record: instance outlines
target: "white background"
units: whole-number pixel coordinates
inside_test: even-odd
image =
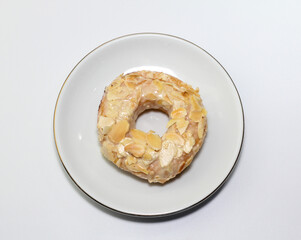
[[[11,1],[1,0],[0,5],[0,137],[0,239],[201,239],[301,239],[301,177],[301,126],[301,5],[300,1],[179,1],[172,0],[132,1],[69,1],[65,0],[41,1]],[[66,174],[59,160],[54,143],[52,125],[55,102],[62,84],[70,71],[83,56],[103,42],[122,35],[137,32],[161,32],[179,36],[195,43],[207,50],[227,69],[239,91],[244,105],[246,122],[245,139],[238,165],[227,183],[215,197],[194,211],[179,217],[162,221],[136,220],[115,214],[100,207],[81,193]]]

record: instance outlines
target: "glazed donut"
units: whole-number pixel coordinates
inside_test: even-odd
[[[97,124],[99,141],[100,141],[102,154],[120,168],[129,172],[141,178],[146,179],[151,183],[155,182],[164,183],[183,171],[192,161],[192,160],[201,147],[207,132],[207,124],[206,111],[202,103],[198,90],[195,90],[189,85],[176,78],[161,72],[142,71],[125,74],[120,75],[106,88],[98,110]],[[170,119],[167,125],[167,130],[161,138],[154,131],[144,132],[135,128],[135,122],[138,116],[147,109],[158,109],[168,114]]]

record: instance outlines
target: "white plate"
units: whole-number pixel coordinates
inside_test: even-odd
[[[244,122],[243,111],[239,95],[230,77],[222,66],[208,53],[196,45],[183,39],[165,34],[143,33],[124,36],[105,43],[96,48],[82,59],[71,72],[64,83],[58,97],[54,117],[54,135],[57,149],[62,162],[66,170],[74,182],[90,197],[99,203],[115,211],[135,216],[153,217],[174,214],[191,208],[211,196],[225,181],[233,169],[238,157],[242,144],[244,129]],[[134,71],[142,69],[161,71],[172,75],[191,85],[195,88],[199,87],[201,96],[208,113],[208,134],[201,150],[192,163],[180,176],[164,185],[150,184],[118,169],[117,167],[102,157],[98,141],[96,124],[98,108],[105,87],[121,73]],[[155,128],[159,128],[152,123]]]

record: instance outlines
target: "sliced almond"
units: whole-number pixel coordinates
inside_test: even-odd
[[[146,160],[142,160],[143,164],[147,167],[152,163],[152,161]]]
[[[195,143],[195,139],[193,137],[189,137],[186,141],[183,149],[185,153],[188,153],[186,154],[190,153],[191,150]]]
[[[147,169],[143,164],[144,163],[141,163],[137,164],[127,165],[127,167],[130,171],[135,172],[141,172],[145,174],[148,174],[148,170]]]
[[[136,169],[140,172],[145,173],[143,174],[148,174],[148,170],[147,170],[146,166],[142,166],[142,164],[138,164],[137,166],[136,164]]]
[[[183,96],[181,92],[177,91],[173,90],[175,91],[171,91],[170,93],[172,96],[172,98],[179,100],[184,100],[185,97]],[[173,86],[174,88],[174,85]]]
[[[178,130],[181,135],[185,132],[189,124],[189,121],[188,121],[183,118],[184,119],[180,119],[176,122],[176,126]]]
[[[131,154],[136,157],[142,157],[145,151],[145,145],[137,143],[131,143],[127,145],[126,145],[124,149]]]
[[[184,85],[176,86],[178,85],[173,85],[173,86],[177,91],[182,93],[186,92],[186,87],[182,86]]]
[[[170,78],[167,74],[161,73],[159,74],[159,78],[160,78],[164,81],[166,81],[170,79]]]
[[[157,89],[159,93],[160,92],[161,92],[163,88],[163,85],[161,81],[157,80],[153,80],[152,82],[153,86],[154,84]]]
[[[169,107],[171,104],[170,100],[167,98],[168,100],[167,102],[166,99],[159,99],[158,101],[158,105],[164,106],[165,107]]]
[[[184,138],[187,139],[190,137],[192,137],[192,135],[193,135],[191,131],[186,131],[183,135]]]
[[[131,165],[136,163],[137,161],[138,160],[134,157],[130,155],[126,158],[125,163],[127,165]]]
[[[150,161],[157,158],[158,156],[158,152],[157,152],[151,148],[150,147],[146,147],[146,150],[143,156],[143,157],[145,160]]]
[[[152,155],[150,153],[146,152],[145,152],[143,156],[143,159],[147,161],[151,161],[152,159]]]
[[[207,110],[206,112],[205,108],[200,109],[202,110],[194,110],[190,112],[189,117],[192,121],[197,122],[199,122],[200,121],[202,117],[207,115]]]
[[[154,74],[152,71],[148,71],[145,76],[148,78],[153,78]]]
[[[123,90],[119,87],[113,87],[115,88],[110,88],[108,92],[107,90],[107,94],[106,96],[108,101],[116,100],[124,98],[127,94],[126,92],[122,91]]]
[[[163,85],[163,89],[164,88],[162,93],[163,99],[164,100],[170,104],[173,104],[173,102],[171,98],[169,97],[171,97],[169,92],[173,90],[172,87],[168,86],[165,82]]]
[[[171,112],[171,118],[184,118],[187,114],[187,112],[185,108],[179,108]]]
[[[141,77],[141,74],[137,72],[131,72],[131,73],[124,75],[125,79],[133,80],[137,78]]]
[[[194,95],[191,95],[190,100],[190,102],[192,106],[192,110],[194,110],[201,111],[202,109],[201,105],[199,104],[200,98],[198,98]]]
[[[183,153],[183,149],[181,148],[177,148],[177,153],[175,157],[177,158],[181,157]]]
[[[135,89],[136,88],[138,84],[136,82],[130,81],[126,81],[124,82],[126,86],[130,89]]]
[[[114,120],[113,119],[108,117],[100,116],[98,120],[97,127],[102,130],[103,135],[104,134],[107,134],[111,129],[112,125],[114,124]]]
[[[144,97],[148,100],[152,100],[151,101],[157,100],[157,98],[154,94],[150,93],[148,94]]]
[[[193,110],[195,111],[191,111],[189,115],[189,117],[192,121],[197,122],[199,122],[201,119],[203,115],[202,111],[198,110]]]
[[[119,168],[121,165],[122,160],[120,159],[118,159],[115,163]]]
[[[130,134],[135,142],[137,143],[146,144],[146,133],[140,130],[136,129],[132,129],[130,132]]]
[[[167,124],[167,128],[169,128],[170,127],[178,121],[178,119],[173,119],[169,120],[169,122]]]
[[[124,120],[121,120],[121,121],[112,126],[112,128],[110,132],[108,134],[109,139],[113,142],[115,143],[119,143],[125,136],[129,129],[129,125],[128,121]]]
[[[172,102],[169,96],[165,95],[163,98],[167,103],[172,104]]]
[[[121,144],[125,146],[133,142],[132,138],[127,137],[123,138],[120,142]]]
[[[162,142],[160,136],[151,132],[149,132],[146,137],[148,145],[153,149],[157,151],[161,149],[161,146]]]
[[[117,118],[119,114],[118,110],[119,108],[118,106],[120,105],[120,101],[118,100],[113,100],[108,102],[107,106],[104,107],[104,114],[113,119],[116,119]]]
[[[160,150],[159,158],[161,167],[165,167],[168,166],[176,154],[177,153],[177,149],[176,146],[173,141],[168,141],[168,140],[163,142],[161,152]]]
[[[171,133],[167,133],[164,135],[164,139],[169,140],[173,142],[177,145],[179,146],[183,146],[185,142],[183,138],[178,134],[173,132],[169,132]]]
[[[187,89],[187,92],[191,95],[193,95],[197,97],[198,98],[200,98],[200,95],[198,93],[199,89],[196,89],[196,90],[192,88],[193,87],[189,85],[189,87],[191,88]]]
[[[208,115],[207,114],[207,112],[205,108],[203,108],[202,111],[201,111],[204,116]]]
[[[124,101],[119,104],[118,112],[119,110],[119,117],[126,119],[126,118],[130,118],[133,111],[136,107],[134,103],[130,101]]]
[[[201,140],[203,138],[204,132],[205,128],[204,130],[205,126],[205,120],[203,117],[200,122],[198,124],[198,136]]]
[[[117,145],[118,154],[122,157],[128,156],[127,155],[124,149],[124,145],[120,143]]]
[[[180,100],[174,100],[173,105],[173,110],[176,110],[180,108],[184,108],[185,106],[185,102]]]

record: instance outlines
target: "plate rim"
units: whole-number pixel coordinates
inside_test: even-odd
[[[139,218],[160,218],[172,216],[180,214],[188,211],[196,207],[205,202],[218,192],[218,191],[225,183],[228,180],[236,166],[241,152],[244,140],[245,128],[245,121],[244,110],[240,95],[236,86],[230,75],[220,62],[213,56],[203,48],[192,42],[181,37],[169,34],[164,33],[152,32],[140,32],[136,33],[133,33],[120,36],[104,42],[89,52],[75,65],[67,76],[62,85],[58,94],[54,110],[53,119],[53,132],[54,140],[57,152],[60,160],[64,168],[68,175],[78,188],[87,196],[98,204],[113,212],[118,213],[122,215],[127,216]],[[166,213],[158,214],[140,214],[125,212],[108,206],[102,203],[93,197],[84,190],[75,180],[71,175],[65,165],[60,153],[57,142],[56,137],[55,124],[56,116],[56,112],[59,100],[63,89],[66,83],[70,76],[80,63],[88,56],[99,48],[113,41],[137,35],[153,35],[169,37],[184,41],[193,45],[203,51],[211,57],[225,72],[231,81],[233,85],[239,100],[240,105],[242,114],[242,137],[240,145],[239,150],[234,163],[232,167],[227,175],[219,185],[209,194],[205,197],[199,201],[187,207],[174,211]]]

